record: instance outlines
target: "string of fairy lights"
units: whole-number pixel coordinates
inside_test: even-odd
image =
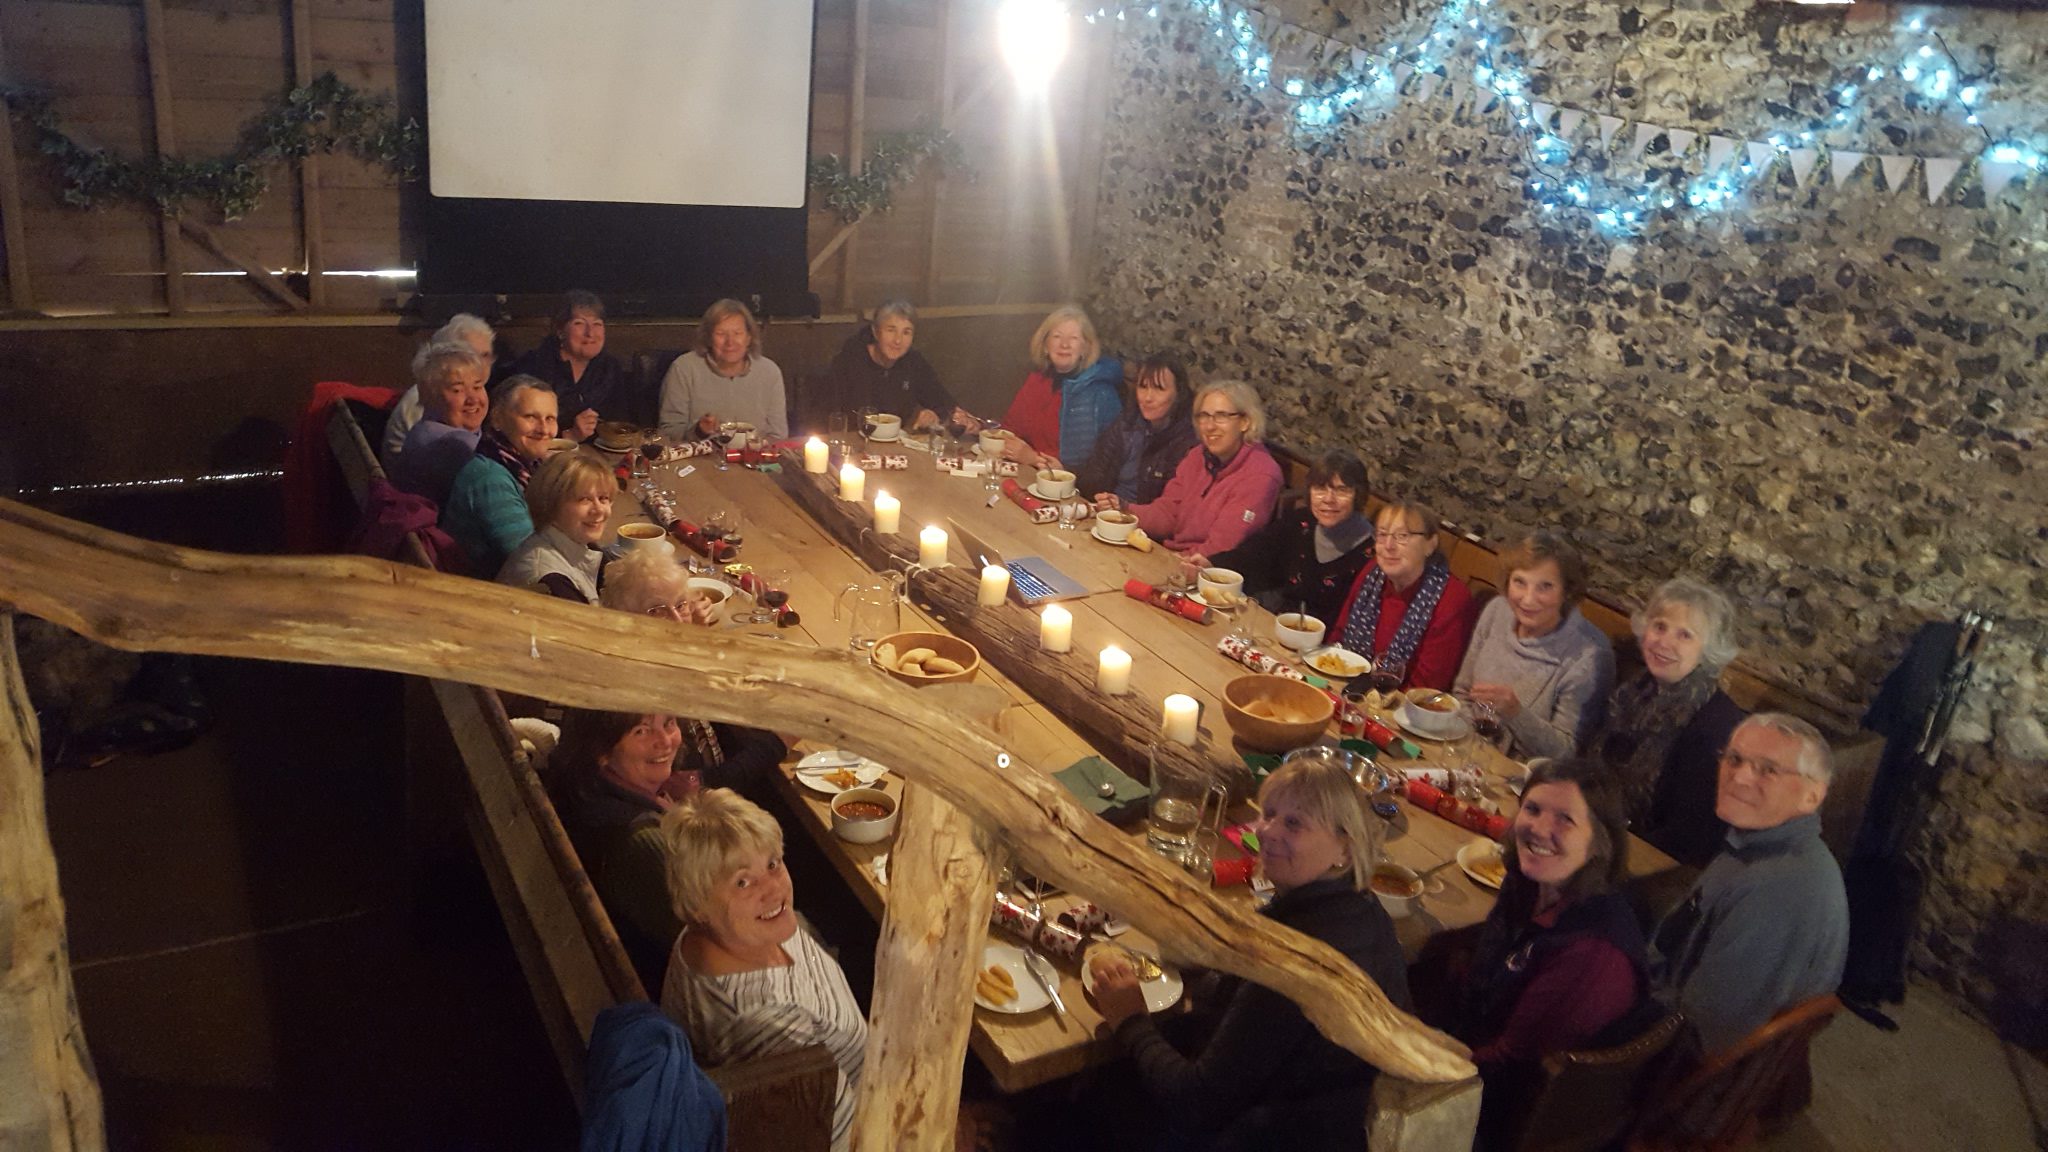
[[[1704,171],[1692,172],[1685,161],[1700,133],[1644,126],[1631,157],[1643,156],[1640,175],[1601,164],[1573,139],[1586,114],[1533,100],[1526,60],[1491,0],[1444,0],[1422,35],[1371,52],[1303,32],[1324,46],[1319,59],[1288,65],[1275,84],[1276,51],[1260,31],[1261,17],[1221,0],[1157,0],[1084,12],[1087,23],[1162,18],[1162,8],[1201,22],[1244,84],[1256,91],[1276,87],[1292,102],[1292,119],[1303,132],[1328,132],[1393,103],[1411,79],[1426,99],[1438,85],[1466,78],[1485,95],[1482,111],[1505,110],[1528,170],[1526,193],[1541,214],[1580,213],[1609,235],[1633,235],[1652,222],[1729,208],[1784,161],[1802,178],[1823,148],[1856,163],[1872,154],[1849,150],[1857,143],[1859,109],[1878,93],[1894,96],[1914,112],[1953,115],[1985,141],[1979,159],[1988,194],[2020,175],[2048,170],[2048,156],[2030,140],[1993,133],[1984,123],[1989,78],[1970,73],[1924,15],[1910,15],[1894,28],[1892,54],[1846,70],[1816,98],[1824,104],[1795,127],[1782,128],[1746,150],[1725,137],[1713,137]],[[1601,154],[1610,146],[1620,118],[1600,117]],[[1928,160],[1929,188],[1938,177]],[[1953,175],[1953,165],[1940,178],[1943,187]]]

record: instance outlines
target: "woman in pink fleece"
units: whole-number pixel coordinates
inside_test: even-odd
[[[1271,519],[1283,479],[1282,470],[1262,443],[1267,421],[1258,394],[1248,383],[1216,380],[1199,389],[1192,409],[1199,444],[1182,459],[1158,500],[1128,507],[1146,533],[1185,558],[1198,558],[1231,550]]]

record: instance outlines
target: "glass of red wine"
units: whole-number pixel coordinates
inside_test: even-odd
[[[1468,700],[1465,704],[1465,713],[1475,735],[1490,744],[1498,745],[1503,732],[1503,725],[1497,712],[1492,705],[1482,701]]]
[[[1387,699],[1402,686],[1407,673],[1406,661],[1398,658],[1382,655],[1375,660],[1368,680],[1372,689],[1380,695],[1384,707]]]
[[[789,573],[787,569],[777,568],[756,569],[756,609],[750,621],[754,623],[772,623],[789,600]]]

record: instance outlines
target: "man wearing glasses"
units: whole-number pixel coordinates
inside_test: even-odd
[[[1823,736],[1807,722],[1779,713],[1759,713],[1737,727],[1720,759],[1716,815],[1730,827],[1723,852],[1708,865],[1686,900],[1658,925],[1652,943],[1652,966],[1676,1006],[1696,1027],[1707,1053],[1733,1045],[1789,1005],[1836,990],[1840,982],[1849,936],[1848,910],[1840,870],[1821,838],[1819,810],[1832,778],[1831,754]]]

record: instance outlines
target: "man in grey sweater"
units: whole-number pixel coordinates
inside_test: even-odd
[[[1788,1006],[1836,990],[1842,974],[1850,929],[1841,871],[1820,836],[1819,808],[1832,778],[1831,756],[1824,737],[1807,722],[1779,713],[1759,713],[1737,727],[1720,759],[1716,815],[1730,826],[1724,851],[1711,862],[1686,900],[1658,925],[1652,943],[1652,967],[1674,1006],[1693,1022],[1708,1053],[1731,1046]]]

